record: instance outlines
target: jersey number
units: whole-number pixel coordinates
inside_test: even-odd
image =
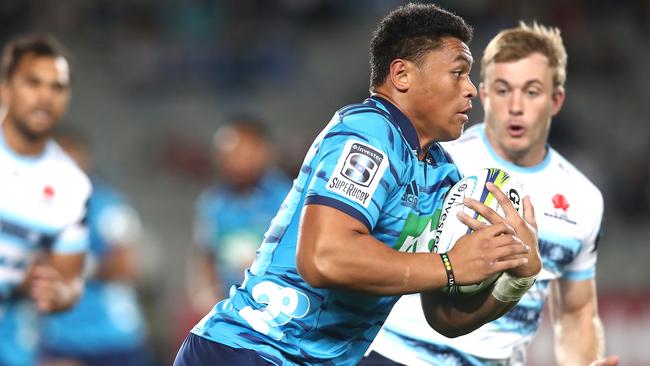
[[[307,313],[310,306],[309,298],[303,293],[292,288],[281,286],[273,282],[265,281],[254,286],[252,290],[253,299],[260,304],[265,304],[267,306],[256,310],[249,306],[240,310],[239,314],[250,324],[253,329],[274,339],[279,340],[285,335],[278,327],[284,325],[294,318],[303,318]]]

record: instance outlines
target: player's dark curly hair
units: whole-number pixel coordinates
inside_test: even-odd
[[[460,17],[433,4],[416,4],[410,3],[394,10],[381,21],[373,34],[370,44],[370,65],[371,69],[370,84],[370,91],[382,84],[388,75],[391,62],[396,59],[405,59],[417,63],[421,61],[421,57],[426,53],[440,46],[440,38],[447,36],[455,37],[467,44],[472,40],[473,29]]]
[[[29,34],[10,40],[4,48],[1,61],[1,73],[3,81],[9,80],[15,72],[22,58],[27,55],[32,54],[38,56],[53,57],[55,58],[60,56],[69,61],[69,54],[66,48],[53,36],[49,34]]]

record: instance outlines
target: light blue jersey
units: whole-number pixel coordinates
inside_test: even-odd
[[[404,296],[394,307],[383,328],[372,345],[371,349],[394,361],[411,366],[426,365],[498,365],[521,366],[525,364],[526,349],[538,329],[551,282],[560,279],[567,281],[583,281],[593,279],[596,273],[597,245],[604,205],[601,193],[585,176],[555,150],[549,147],[546,156],[539,164],[529,167],[521,167],[503,159],[495,152],[487,138],[484,124],[478,124],[466,130],[462,137],[456,141],[443,144],[463,172],[468,174],[482,168],[497,167],[506,171],[521,184],[524,194],[529,195],[535,211],[539,240],[539,248],[543,266],[535,284],[508,313],[468,334],[451,339],[439,334],[429,327],[421,310],[419,294]]]
[[[397,250],[412,252],[433,247],[433,237],[443,198],[450,186],[459,180],[459,173],[450,158],[438,144],[432,145],[424,162],[418,159],[419,145],[415,129],[411,123],[394,105],[379,97],[373,97],[360,104],[352,105],[339,110],[311,146],[292,189],[273,220],[252,266],[246,271],[244,283],[231,289],[229,298],[221,302],[193,329],[192,333],[227,346],[254,350],[265,359],[277,365],[356,365],[383,323],[398,296],[381,297],[338,289],[313,288],[301,278],[296,269],[296,246],[300,216],[303,206],[309,204],[325,205],[342,211],[366,225],[372,236]]]
[[[25,294],[17,293],[16,289],[24,282],[33,263],[39,256],[42,260],[49,253],[56,255],[77,255],[86,251],[88,243],[88,232],[82,221],[85,215],[85,204],[90,192],[90,184],[87,178],[53,141],[49,141],[41,154],[36,156],[25,156],[17,154],[5,143],[3,134],[0,129],[0,203],[0,365],[6,366],[33,365],[37,340],[37,315],[31,300]]]
[[[109,354],[139,349],[143,343],[146,332],[143,319],[139,310],[134,289],[126,283],[110,282],[96,278],[91,275],[87,280],[82,296],[71,310],[47,316],[43,319],[42,330],[42,347],[48,352],[74,357]],[[116,245],[130,245],[137,240],[140,226],[138,218],[134,211],[126,202],[120,193],[98,180],[93,180],[93,193],[89,201],[87,222],[90,235],[90,248],[87,258],[87,263],[96,268],[113,251]]]
[[[241,283],[243,279],[243,270],[248,267],[255,257],[255,253],[279,206],[285,198],[291,187],[289,180],[276,170],[269,170],[263,176],[258,184],[245,194],[238,193],[226,186],[213,187],[202,193],[197,202],[197,214],[195,226],[195,239],[202,250],[213,256],[217,272],[222,283],[222,288],[226,291],[230,286]]]

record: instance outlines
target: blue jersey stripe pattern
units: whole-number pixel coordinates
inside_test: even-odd
[[[222,301],[193,328],[192,333],[231,347],[251,349],[275,365],[356,365],[378,331],[398,297],[382,297],[338,289],[313,288],[301,278],[296,269],[296,245],[301,211],[305,204],[326,205],[346,213],[364,224],[376,239],[394,248],[401,248],[407,221],[434,218],[448,189],[460,179],[460,174],[446,152],[436,143],[431,146],[424,161],[418,160],[419,146],[416,132],[410,121],[391,103],[379,97],[371,97],[362,103],[345,107],[338,111],[312,144],[291,190],[274,219],[241,286],[231,288],[229,298]],[[354,166],[360,162],[367,164],[365,169]],[[436,226],[433,221],[427,228]]]

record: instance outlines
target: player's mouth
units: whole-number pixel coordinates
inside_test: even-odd
[[[512,137],[518,138],[523,136],[526,130],[523,125],[516,124],[512,124],[507,127],[508,134]]]
[[[471,103],[470,103],[463,109],[457,113],[456,114],[460,119],[463,125],[469,121],[469,118],[468,113],[471,111],[472,107]]]
[[[31,111],[29,117],[33,120],[39,122],[48,122],[52,119],[52,115],[49,110],[39,108]]]

